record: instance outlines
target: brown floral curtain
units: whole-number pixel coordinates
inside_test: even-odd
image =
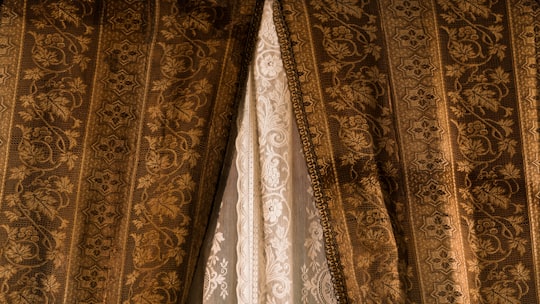
[[[1,141],[0,152],[1,191],[0,234],[0,303],[182,303],[186,301],[221,169],[236,100],[244,81],[260,6],[254,1],[222,2],[132,1],[14,1],[3,2],[0,29]]]
[[[295,212],[309,218],[308,205],[314,202],[317,212],[313,217],[322,228],[325,256],[335,298],[340,303],[540,303],[540,49],[540,6],[536,0],[282,0],[273,2],[273,23],[294,118],[291,122],[299,136],[310,184],[304,186],[314,199],[295,199]],[[3,0],[0,9],[0,303],[189,303],[203,301],[203,272],[221,227],[213,223],[221,212],[228,172],[234,172],[236,121],[244,95],[251,93],[248,78],[264,1],[92,0]],[[272,302],[256,294],[253,301]],[[265,210],[267,222],[275,218]],[[235,242],[220,244],[234,249]]]
[[[325,233],[326,251],[338,298],[357,303],[539,303],[540,263],[538,214],[540,205],[540,125],[539,112],[540,8],[535,1],[390,1],[282,1],[282,14],[276,17],[285,51],[283,58],[288,69],[293,99]]]
[[[358,303],[535,303],[539,301],[539,232],[538,217],[540,197],[538,89],[540,49],[539,6],[533,1],[393,1],[294,1],[282,3],[282,15],[277,20],[286,50],[284,60],[288,66],[293,98],[325,232],[326,250],[338,297]]]

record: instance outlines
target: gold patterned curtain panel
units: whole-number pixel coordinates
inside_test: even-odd
[[[5,0],[0,5],[0,303],[170,303],[225,302],[216,279],[222,260],[217,251],[241,252],[252,259],[238,259],[229,267],[241,275],[226,282],[240,303],[286,303],[267,275],[284,273],[267,266],[291,264],[290,288],[295,292],[288,303],[539,303],[540,299],[540,8],[536,0],[273,0],[216,1],[180,0]],[[281,251],[281,242],[298,243],[293,251]],[[224,225],[231,229],[234,241],[224,241]],[[289,235],[276,228],[294,222]],[[243,218],[249,218],[254,226],[236,225]],[[308,269],[312,256],[322,268]],[[331,285],[317,297],[310,291]],[[321,250],[310,251],[316,237]],[[247,227],[259,227],[256,233],[242,231]],[[328,279],[315,278],[325,272]]]

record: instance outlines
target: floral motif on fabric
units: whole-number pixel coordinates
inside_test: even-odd
[[[0,42],[2,40],[1,57],[20,51],[12,46],[13,39],[19,39],[14,32],[5,35],[4,29],[12,31],[17,29],[14,25],[27,21],[23,40],[26,46],[19,55],[28,59],[16,72],[11,65],[0,65],[0,83],[11,86],[17,90],[17,101],[8,105],[14,109],[12,137],[18,140],[11,142],[10,155],[1,158],[9,162],[10,167],[7,173],[1,206],[0,229],[1,240],[0,261],[0,303],[55,303],[60,300],[62,289],[68,279],[57,274],[65,272],[65,262],[69,248],[68,236],[72,228],[72,214],[76,198],[76,186],[72,178],[80,172],[78,164],[83,118],[81,110],[90,93],[88,79],[80,77],[80,73],[87,70],[95,51],[90,48],[96,32],[86,18],[94,13],[92,0],[77,4],[67,1],[34,1],[30,3],[6,1],[2,7]],[[5,93],[1,88],[2,100],[14,97]],[[14,58],[13,62],[18,64],[20,58]],[[3,122],[8,121],[5,117],[0,116]]]
[[[513,93],[517,85],[513,75],[507,68],[512,65],[512,48],[508,24],[510,15],[506,3],[495,1],[444,1],[438,0],[440,33],[445,43],[440,45],[447,54],[444,65],[453,129],[454,149],[457,166],[456,183],[460,198],[464,234],[471,253],[467,260],[468,269],[473,279],[471,289],[471,300],[492,303],[504,302],[517,303],[526,300],[531,287],[530,268],[519,261],[531,259],[531,232],[528,227],[523,225],[528,215],[523,193],[526,186],[523,174],[523,158],[519,152],[523,145],[519,140],[520,131],[515,122],[519,120],[515,113],[518,105]],[[446,299],[459,290],[446,294]],[[528,74],[530,66],[523,66]]]

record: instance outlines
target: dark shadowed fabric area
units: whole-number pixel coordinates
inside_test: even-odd
[[[540,303],[540,5],[534,0],[233,0],[116,0],[0,0],[0,303]]]

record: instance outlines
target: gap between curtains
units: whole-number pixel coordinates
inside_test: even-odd
[[[540,8],[536,0],[274,0],[273,4],[258,0],[223,1],[131,0],[5,0],[1,2],[0,29],[0,303],[186,303],[198,296],[216,302],[447,303],[540,303],[540,71]],[[218,189],[219,177],[227,175],[223,164],[235,114],[239,115],[235,157],[223,196]],[[215,231],[208,230],[212,206],[220,209]],[[206,233],[212,240],[206,253],[200,253]],[[206,281],[194,277],[198,265]]]
[[[336,303],[324,252],[322,229],[315,204],[299,137],[295,124],[290,96],[273,19],[273,1],[265,1],[259,33],[252,64],[248,77],[246,97],[240,106],[235,150],[234,165],[222,199],[217,225],[206,267],[204,285],[204,303]]]

